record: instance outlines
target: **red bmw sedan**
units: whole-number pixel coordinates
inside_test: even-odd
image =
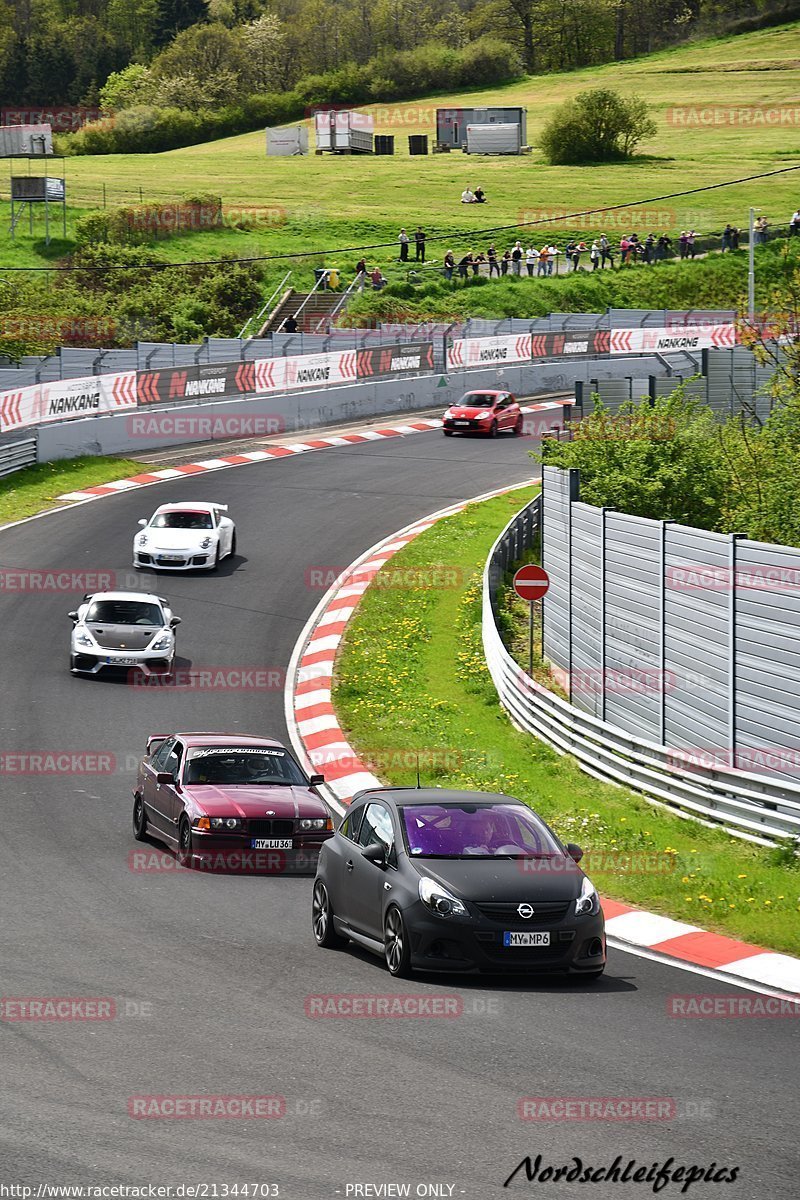
[[[241,870],[257,873],[310,873],[314,871],[321,846],[334,833],[330,813],[314,788],[325,780],[322,775],[306,775],[286,748],[273,739],[215,733],[178,733],[148,737],[146,753],[139,767],[134,791],[133,832],[136,840],[157,839],[175,850],[183,865],[208,869]]]

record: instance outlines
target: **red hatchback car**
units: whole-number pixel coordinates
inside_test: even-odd
[[[313,788],[324,781],[323,775],[306,775],[286,748],[275,740],[234,734],[181,733],[149,736],[134,791],[133,832],[138,841],[153,837],[175,849],[183,865],[269,873],[313,873],[321,845],[334,833],[330,813]]]
[[[495,438],[501,431],[510,431],[518,437],[523,431],[523,416],[514,394],[501,390],[485,389],[466,392],[460,401],[446,411],[443,418],[443,430],[445,437],[457,432],[478,432]]]

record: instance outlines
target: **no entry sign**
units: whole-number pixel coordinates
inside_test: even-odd
[[[548,590],[550,582],[547,572],[539,566],[534,564],[530,564],[519,568],[513,578],[513,587],[522,600],[532,602],[542,598]]]

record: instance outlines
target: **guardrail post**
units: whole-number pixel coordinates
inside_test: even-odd
[[[729,550],[729,592],[728,615],[729,638],[728,655],[728,732],[731,758],[730,764],[735,770],[738,766],[737,751],[737,708],[736,701],[737,667],[736,642],[737,628],[737,543],[746,535],[735,533],[730,535]]]
[[[666,537],[667,527],[670,522],[663,520],[660,523],[660,543],[659,552],[660,574],[659,599],[659,669],[660,691],[659,731],[659,741],[663,746],[666,742],[666,588]]]
[[[601,719],[606,720],[606,519],[607,507],[600,507],[600,661],[601,683]]]
[[[568,468],[568,495],[567,499],[568,517],[568,544],[567,548],[568,560],[568,659],[569,681],[569,703],[573,702],[573,637],[572,633],[573,593],[573,528],[572,509],[573,503],[579,501],[580,485],[580,471],[576,468]]]

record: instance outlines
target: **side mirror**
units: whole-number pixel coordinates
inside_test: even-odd
[[[573,843],[568,843],[566,846],[567,853],[576,863],[580,862],[584,853],[581,847]]]
[[[173,628],[177,626],[177,625],[181,623],[181,618],[177,617],[178,616],[173,616],[170,621],[170,627]]]
[[[77,622],[78,618],[78,613],[75,609],[67,614],[72,621]]]
[[[173,774],[169,772],[157,772],[156,775],[155,780],[157,784],[169,785],[174,784],[175,778]]]
[[[138,525],[142,527],[146,526],[148,522],[147,521],[146,519],[139,519],[138,524]]]
[[[381,842],[373,842],[362,850],[362,856],[368,861],[378,866],[385,866],[386,862],[386,848]]]
[[[309,785],[312,787],[324,784],[325,780],[325,776],[322,774],[312,774],[309,778]]]

